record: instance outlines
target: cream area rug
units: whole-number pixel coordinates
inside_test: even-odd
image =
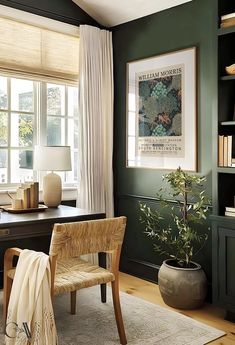
[[[122,309],[128,344],[135,345],[202,345],[224,335],[224,332],[201,323],[175,312],[135,297],[125,293],[121,293],[121,299]],[[54,305],[56,323],[59,340],[59,345],[116,345],[120,344],[115,321],[110,289],[108,287],[108,292],[107,303],[103,304],[100,300],[100,292],[99,285],[95,287],[81,290],[77,292],[77,315],[69,315],[69,304],[70,306],[69,294],[56,297]],[[4,344],[4,337],[2,333],[0,335],[0,344]]]

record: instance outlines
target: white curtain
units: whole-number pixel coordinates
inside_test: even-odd
[[[107,217],[113,217],[113,177],[112,166],[113,144],[113,65],[112,36],[111,32],[86,25],[80,25],[80,45],[79,68],[80,112],[80,122],[79,126],[80,132],[79,158],[80,162],[80,174],[79,193],[77,205],[82,208],[97,212],[105,212]]]

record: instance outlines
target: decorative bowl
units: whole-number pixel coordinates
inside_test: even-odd
[[[231,74],[231,75],[235,74],[235,64],[233,64],[229,66],[224,67],[226,68],[225,69],[227,73],[227,74]]]

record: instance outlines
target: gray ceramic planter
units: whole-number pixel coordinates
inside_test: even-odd
[[[158,282],[160,291],[163,299],[166,304],[172,307],[182,309],[195,309],[200,307],[204,302],[207,292],[207,280],[204,272],[199,264],[193,262],[191,263],[192,267],[188,268],[174,267],[175,260],[169,259],[164,261],[159,271],[158,278]]]

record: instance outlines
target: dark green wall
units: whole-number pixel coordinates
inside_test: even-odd
[[[10,0],[0,0],[0,4],[4,5],[29,12],[35,14],[47,17],[53,19],[65,22],[70,24],[77,25],[82,24],[97,25],[96,21],[91,18],[88,14],[81,9],[74,3],[70,0],[14,0],[16,1]]]
[[[155,273],[152,267],[152,263],[159,266],[163,258],[158,257],[152,250],[152,244],[142,233],[139,221],[138,203],[141,199],[140,196],[153,197],[161,185],[161,178],[164,172],[163,170],[158,170],[131,168],[126,168],[126,63],[137,60],[184,48],[195,46],[197,47],[198,112],[198,151],[199,173],[207,176],[207,194],[212,195],[212,136],[213,114],[216,110],[217,88],[217,73],[216,65],[217,61],[216,32],[217,25],[216,0],[194,0],[194,1],[113,28],[115,98],[115,122],[114,126],[115,144],[114,166],[115,178],[115,204],[117,214],[125,214],[129,218],[122,259],[122,269],[147,278],[153,279]],[[211,246],[209,241],[206,247],[197,260],[203,264],[210,280],[211,277]]]

